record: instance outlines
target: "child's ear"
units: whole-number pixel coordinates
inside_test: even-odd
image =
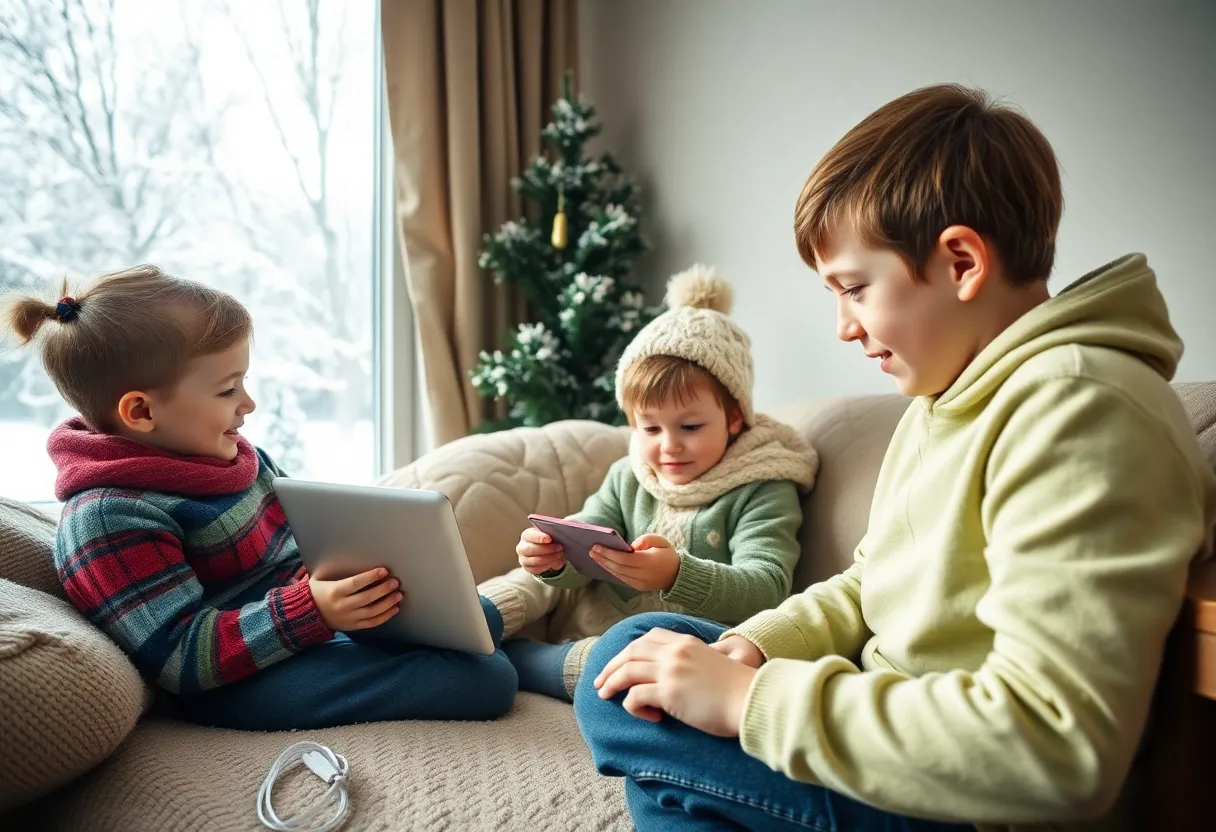
[[[143,433],[150,433],[155,426],[152,408],[151,397],[143,391],[130,391],[122,396],[118,404],[117,410],[120,423],[128,429]]]
[[[741,433],[743,426],[743,419],[741,411],[737,409],[732,409],[728,425],[728,434],[733,437],[737,436]]]
[[[956,225],[945,229],[939,236],[938,248],[959,299],[965,302],[974,300],[992,269],[991,252],[981,235],[968,226]]]

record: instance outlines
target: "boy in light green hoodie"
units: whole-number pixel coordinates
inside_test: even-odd
[[[851,130],[814,169],[798,201],[794,223],[800,253],[836,298],[839,338],[856,343],[914,400],[898,426],[881,468],[866,532],[847,571],[729,629],[662,612],[630,619],[606,633],[591,654],[575,699],[576,714],[600,772],[625,777],[629,808],[639,829],[752,828],[839,830],[911,830],[1054,824],[1055,829],[1108,816],[1123,789],[1143,733],[1166,636],[1181,607],[1189,564],[1210,550],[1216,483],[1170,384],[1183,348],[1144,256],[1131,254],[1090,273],[1052,298],[1047,288],[1063,201],[1057,163],[1048,141],[1028,119],[974,91],[947,84],[915,91],[880,108]]]

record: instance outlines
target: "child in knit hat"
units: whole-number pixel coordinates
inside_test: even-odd
[[[752,410],[753,365],[749,337],[729,318],[731,286],[704,266],[697,266],[671,279],[667,295],[669,310],[644,327],[623,354],[616,371],[616,397],[633,430],[628,455],[611,467],[603,484],[570,519],[616,529],[633,547],[632,553],[592,547],[592,558],[625,585],[590,579],[567,564],[561,546],[535,527],[524,530],[517,548],[521,568],[482,584],[480,590],[503,614],[505,640],[530,623],[544,619],[550,644],[518,638],[503,641],[503,648],[519,673],[520,688],[570,700],[590,647],[608,627],[630,615],[650,611],[678,611],[731,625],[782,602],[788,595],[800,551],[797,536],[803,518],[799,490],[812,487],[818,464],[816,452],[789,427]]]

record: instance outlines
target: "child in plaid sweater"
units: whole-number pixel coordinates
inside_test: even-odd
[[[123,648],[143,675],[163,688],[182,717],[205,724],[257,730],[327,727],[351,722],[408,719],[492,719],[509,710],[517,687],[516,673],[501,649],[490,656],[354,640],[344,634],[374,627],[399,612],[405,590],[382,568],[334,582],[309,578],[271,482],[282,473],[268,456],[241,437],[238,429],[256,405],[244,387],[252,330],[249,314],[234,298],[204,285],[143,266],[101,277],[77,298],[65,295],[53,306],[33,297],[16,297],[8,305],[8,325],[25,345],[38,338],[44,366],[66,400],[81,414],[54,430],[47,448],[58,469],[56,496],[65,503],[55,551],[57,572],[74,604]],[[495,644],[501,641],[502,617],[491,603],[482,601]]]

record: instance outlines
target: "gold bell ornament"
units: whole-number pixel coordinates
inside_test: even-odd
[[[558,250],[564,250],[568,242],[567,218],[565,212],[564,191],[563,186],[559,183],[559,196],[557,213],[555,214],[551,236],[551,245]]]

